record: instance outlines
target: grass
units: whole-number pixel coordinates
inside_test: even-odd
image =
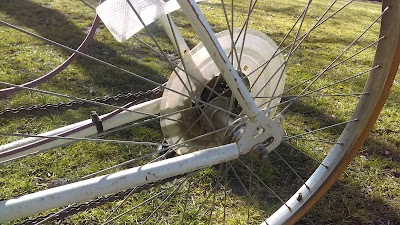
[[[298,224],[400,224],[400,141],[400,82],[397,76],[385,107],[365,145],[341,178],[321,201],[300,220]],[[228,224],[257,224],[281,204],[272,194],[237,162],[233,162],[228,173],[225,164],[204,170],[190,177],[177,192],[177,196],[165,203],[151,220],[149,224],[173,224],[180,221],[184,206],[189,206],[184,218],[194,218],[194,224],[206,224],[211,217],[213,224],[221,224],[225,218]],[[142,146],[82,142],[0,165],[0,199],[17,196],[70,182],[90,173],[127,160],[154,149]],[[287,71],[286,86],[292,86],[300,79],[306,79],[318,73],[344,49],[380,12],[380,4],[356,1],[348,10],[336,16],[310,36],[299,52],[292,57]],[[79,1],[36,1],[1,1],[0,6],[0,18],[71,47],[77,47],[85,35],[95,13]],[[69,52],[1,26],[0,31],[0,80],[17,84],[36,78],[65,60]],[[154,86],[122,72],[99,65],[89,60],[80,58],[61,73],[38,88],[83,98],[89,98],[150,89]],[[172,71],[161,57],[134,39],[118,44],[102,24],[88,50],[88,54],[161,83],[167,80]],[[285,117],[284,126],[289,133],[294,134],[348,120],[357,98],[320,97],[316,94],[293,105]],[[249,27],[263,32],[279,43],[303,10],[294,6],[305,5],[305,0],[274,1],[258,2]],[[11,120],[0,118],[0,132],[39,133],[89,118],[90,111],[95,110],[100,114],[112,111],[108,108],[93,107],[40,116],[33,116]],[[244,156],[243,161],[253,165],[264,181],[285,200],[302,184],[297,178],[276,155],[271,154],[267,164]],[[330,148],[330,144],[297,140],[291,143],[312,157],[308,157],[284,144],[278,150],[302,177],[307,177],[318,164],[314,160],[321,160]],[[369,49],[347,63],[331,71],[316,84],[313,90],[369,68],[372,62],[373,49]],[[21,91],[13,95],[0,98],[1,109],[66,101],[61,98],[28,91]],[[163,139],[158,123],[147,123],[112,135],[107,138],[141,141],[159,141]],[[96,224],[103,220],[116,203],[110,203],[68,218],[64,223],[79,224]],[[224,16],[217,0],[203,2],[201,6],[216,33],[226,29]],[[160,205],[167,194],[163,194],[149,204],[120,218],[116,223],[135,224],[149,215],[148,211]],[[169,194],[182,179],[157,187],[133,195],[121,210],[126,210],[161,190]],[[365,75],[325,90],[324,94],[361,92]],[[199,42],[180,10],[172,15],[191,48]],[[312,26],[331,1],[323,0],[313,4],[303,25],[302,33]],[[377,38],[378,27],[374,26],[344,57],[348,57]],[[159,25],[154,24],[149,27],[166,53],[171,54],[173,50]],[[335,140],[342,129],[338,128],[307,136],[311,139]],[[234,8],[240,13],[235,16],[235,23],[242,24],[246,17],[248,5],[241,3]],[[137,34],[155,48],[145,31]],[[252,198],[248,197],[243,185],[247,186],[252,182]],[[0,138],[0,143],[7,143],[18,138],[5,136]],[[219,177],[226,174],[224,178],[213,193]],[[201,211],[195,209],[207,198]],[[139,164],[143,161],[123,167],[128,168]],[[236,178],[235,173],[241,174],[242,180]],[[340,0],[335,9],[345,2]],[[346,24],[347,29],[336,29]],[[295,89],[289,94],[297,92],[301,89]],[[184,198],[189,193],[193,198]],[[293,32],[288,38],[294,39]],[[211,208],[215,212],[210,215]],[[252,217],[247,219],[249,213]]]

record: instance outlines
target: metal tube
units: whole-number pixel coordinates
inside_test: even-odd
[[[237,72],[232,65],[223,49],[219,43],[211,28],[201,12],[195,1],[191,0],[177,0],[183,11],[185,15],[188,19],[206,48],[210,55],[214,61],[231,90],[234,96],[250,120],[256,120],[256,117],[259,112],[259,110],[255,102]]]
[[[50,149],[72,143],[74,142],[74,140],[54,139],[53,140],[40,138],[26,138],[1,146],[0,147],[0,163],[30,154]],[[89,119],[74,124],[41,134],[44,136],[59,136],[59,135],[68,137],[87,137],[95,134],[98,132],[91,119]],[[110,115],[114,112],[100,116],[103,120],[102,124],[103,124],[104,131],[147,117],[146,115],[127,111],[123,111],[115,115]],[[129,109],[146,113],[159,113],[160,109],[160,105],[161,97],[147,102],[130,107]]]
[[[172,19],[169,21],[167,15],[163,15],[158,19],[160,22],[163,28],[167,34],[169,38],[173,44],[176,50],[176,51],[180,51],[180,55],[185,56],[189,51],[190,50],[186,42],[179,31]],[[170,25],[171,22],[172,28]]]
[[[238,158],[239,154],[239,150],[236,144],[232,143],[224,146],[202,150],[184,155],[152,163],[111,174],[98,177],[42,191],[26,195],[21,197],[0,202],[0,222],[8,221],[28,216],[51,209],[68,205],[73,203],[85,201],[92,199],[96,197],[125,190],[134,187],[158,181],[211,166]]]

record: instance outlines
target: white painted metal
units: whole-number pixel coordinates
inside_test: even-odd
[[[200,116],[198,109],[188,110],[194,106],[192,99],[185,96],[191,96],[199,99],[207,84],[219,75],[219,70],[202,42],[196,46],[182,59],[186,70],[191,76],[187,76],[184,71],[178,71],[178,73],[172,73],[167,83],[161,103],[161,114],[169,114],[177,111],[186,110],[161,119],[161,126],[164,134],[169,144],[174,144],[188,140],[200,135],[205,130],[201,128],[201,124],[209,125],[206,123],[198,122],[192,126]],[[283,57],[280,53],[271,60],[278,47],[271,38],[261,32],[248,29],[246,35],[246,41],[244,44],[242,38],[239,38],[235,46],[238,52],[242,52],[241,62],[242,72],[247,77],[248,83],[252,88],[250,93],[254,96],[263,96],[282,95],[285,81],[285,71],[278,66],[283,64]],[[226,30],[216,34],[217,39],[223,50],[227,53],[231,52],[232,47],[231,36],[230,32]],[[220,135],[213,135],[194,141],[192,145],[203,146],[206,142],[208,147],[213,147],[220,144]],[[229,110],[229,100],[219,98],[219,103],[209,103],[225,110]],[[262,108],[267,106],[267,102],[271,100],[269,97],[255,99],[256,105]],[[179,154],[190,152],[198,150],[195,146],[194,147],[181,148]],[[233,29],[233,38],[236,39],[240,33],[240,29]],[[272,100],[272,105],[276,105],[280,102],[280,98],[278,97]],[[278,76],[274,76],[276,70],[283,74],[281,78]],[[233,62],[233,66],[237,68],[238,64],[235,56]],[[266,67],[262,65],[271,59],[270,64]],[[275,107],[269,114],[269,119],[276,109]],[[211,111],[217,109],[213,107],[209,107]],[[187,132],[190,127],[191,132]],[[185,122],[178,122],[181,120]]]
[[[192,25],[200,39],[201,40],[220,71],[221,74],[224,78],[241,107],[250,120],[254,120],[259,112],[259,110],[255,102],[251,96],[244,83],[242,82],[240,77],[230,62],[226,54],[221,46],[218,41],[211,28],[201,12],[195,1],[191,0],[177,0],[183,11],[185,15]]]
[[[142,114],[126,111],[120,113],[108,118],[111,113],[100,116],[100,118],[104,120],[102,121],[104,131],[138,120],[148,117],[148,116],[144,114],[158,114],[160,110],[160,105],[161,97],[147,102],[129,107],[129,110],[146,113]],[[73,140],[57,139],[51,141],[44,144],[33,147],[17,153],[15,154],[2,157],[2,155],[9,151],[29,145],[31,145],[41,141],[44,138],[27,138],[1,146],[0,147],[0,163],[30,154],[36,153],[42,151],[69,144],[74,142]],[[92,124],[93,125],[66,136],[67,137],[86,137],[97,134],[97,130],[91,119],[89,119],[74,124],[41,134],[39,135],[48,136],[56,136],[83,126]]]
[[[176,50],[180,52],[181,56],[184,56],[189,53],[189,48],[186,42],[177,28],[175,24],[172,19],[168,21],[168,17],[169,16],[165,15],[159,18],[159,20],[163,28],[166,32],[169,38],[173,44]],[[171,22],[172,28],[170,25]]]
[[[230,144],[219,147],[203,150],[188,154],[156,162],[122,171],[112,174],[98,177],[54,188],[26,195],[21,197],[0,202],[0,222],[3,222],[28,216],[51,209],[68,205],[74,203],[89,200],[99,196],[116,192],[158,181],[175,176],[218,164],[224,162],[235,159],[239,156],[239,151],[236,144]]]
[[[257,116],[257,122],[251,121],[251,120],[247,122],[245,129],[242,135],[237,143],[242,155],[249,152],[256,145],[262,143],[269,138],[273,138],[273,140],[270,144],[266,146],[266,151],[270,152],[276,148],[281,142],[283,138],[284,131],[280,123],[276,121],[269,118],[270,110],[262,110]]]

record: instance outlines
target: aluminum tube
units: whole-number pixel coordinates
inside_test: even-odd
[[[239,150],[235,142],[227,145],[203,150],[176,157],[138,167],[133,168],[115,173],[94,178],[38,192],[26,195],[21,197],[0,202],[0,222],[3,222],[25,217],[54,208],[65,206],[70,204],[89,200],[96,197],[121,191],[134,187],[139,186],[200,169],[238,158],[239,154]]]
[[[1,146],[0,147],[0,163],[30,154],[36,153],[42,151],[69,144],[74,142],[74,140],[58,139],[51,140],[40,138],[26,138]],[[48,136],[57,136],[59,135],[69,137],[87,137],[95,134],[98,132],[91,119],[90,119],[51,131],[39,135]],[[141,119],[148,117],[147,115],[126,111],[124,111],[115,115],[111,116],[112,113],[106,114],[101,116],[104,131]],[[130,107],[129,110],[139,111],[145,113],[158,114],[160,110],[160,105],[161,97],[147,102]],[[61,135],[67,132],[69,132],[68,135]],[[15,151],[18,147],[21,151]],[[13,151],[16,153],[8,154]],[[78,129],[82,127],[86,127],[83,129]]]
[[[230,88],[234,97],[236,98],[239,104],[243,110],[250,120],[256,120],[259,110],[256,104],[247,88],[243,82],[235,69],[232,65],[226,54],[217,39],[215,35],[198,6],[196,2],[192,0],[177,0],[182,9],[184,14],[190,22],[212,58],[220,71],[221,74]]]
[[[181,56],[184,56],[189,53],[190,50],[186,42],[179,31],[172,19],[171,19],[169,23],[168,16],[164,15],[159,18],[159,20],[163,28],[167,34],[169,38],[173,44],[176,50],[180,52]],[[171,22],[172,28],[170,25]]]

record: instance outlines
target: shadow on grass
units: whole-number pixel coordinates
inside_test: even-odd
[[[350,175],[346,176],[335,184],[327,194],[313,208],[306,216],[299,221],[298,224],[396,224],[400,224],[400,211],[396,205],[390,205],[389,203],[397,200],[396,190],[392,190],[381,191],[380,183],[369,187],[369,183],[373,183],[375,179],[396,179],[400,177],[398,159],[400,159],[400,152],[396,151],[396,146],[399,146],[399,142],[393,139],[385,138],[385,142],[371,135],[366,141],[359,155],[366,160],[373,160],[380,165],[378,168],[370,168],[377,165],[366,166],[352,165],[347,170],[353,170]],[[300,107],[293,107],[296,109],[302,109],[297,111],[290,111],[290,113],[298,113],[309,116],[312,118],[319,118],[323,123],[332,124],[343,122],[345,120],[335,119],[327,115],[306,103],[302,102]],[[339,135],[341,131],[338,127],[329,131]],[[380,174],[369,174],[369,169],[378,170]],[[296,159],[296,161],[306,160],[305,159]]]
[[[7,15],[6,18],[11,18],[17,26],[26,27],[32,30],[37,34],[72,48],[77,48],[86,35],[87,30],[90,26],[83,28],[76,26],[73,22],[69,21],[70,17],[76,20],[82,18],[83,21],[87,20],[87,15],[66,15],[46,4],[42,5],[31,1],[3,1],[0,5],[0,11]],[[68,78],[62,82],[57,79],[51,79],[48,83],[53,84],[57,87],[62,89],[65,82],[69,82],[69,88],[73,88],[82,95],[88,94],[93,95],[93,89],[103,89],[110,94],[114,94],[147,90],[155,85],[150,84],[139,79],[131,75],[106,66],[100,65],[98,63],[88,59],[80,57],[73,63],[76,64],[90,75],[90,80],[81,81],[77,78]],[[86,51],[88,54],[127,70],[160,83],[165,82],[165,78],[152,64],[140,63],[138,59],[145,54],[151,57],[158,57],[148,51],[141,50],[145,47],[139,45],[136,47],[130,46],[126,47],[118,43],[104,43],[97,41],[96,36]],[[129,56],[122,56],[121,53],[127,47]],[[101,27],[102,32],[109,32],[103,27]],[[64,52],[68,55],[72,53],[63,49]],[[37,61],[37,59],[25,59],[28,60]],[[36,74],[38,76],[43,74]],[[82,3],[82,7],[85,7]]]
[[[376,133],[372,133],[365,143],[356,161],[348,167],[348,175],[339,180],[323,198],[297,224],[372,224],[376,225],[391,224],[400,224],[400,210],[396,204],[389,204],[397,201],[398,197],[397,189],[385,185],[387,181],[391,185],[397,185],[400,177],[400,141],[386,137],[382,138]],[[277,195],[286,201],[302,184],[301,180],[278,158],[271,152],[268,162],[254,164],[255,170],[265,182]],[[307,179],[311,173],[315,170],[319,163],[289,146],[282,144],[277,151],[296,171],[302,179]],[[310,120],[317,118],[322,126],[344,122],[344,119],[331,117],[305,101],[297,101],[287,113],[301,115],[306,117]],[[242,181],[233,172],[229,173],[229,188],[239,196],[247,196],[250,176],[248,172],[236,163],[235,170],[245,177]],[[264,208],[266,204],[280,204],[272,192],[266,191],[265,186],[263,191],[253,191],[252,205]],[[338,136],[342,131],[341,127],[336,127],[328,130],[333,135]],[[371,161],[371,164],[358,162],[360,160]],[[398,91],[393,90],[392,96],[398,96]],[[252,177],[253,183],[256,178]]]

